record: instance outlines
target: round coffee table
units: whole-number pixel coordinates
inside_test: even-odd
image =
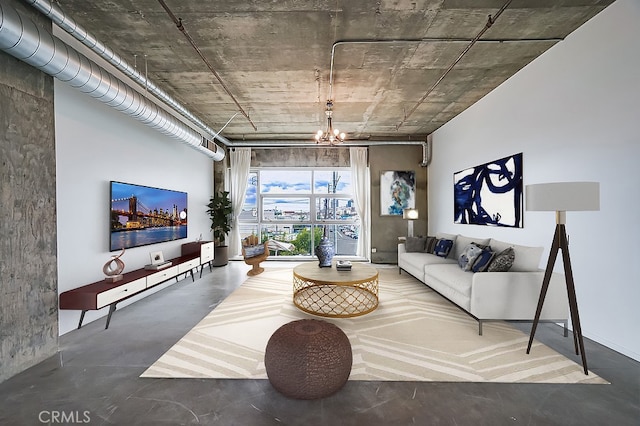
[[[320,268],[316,262],[308,262],[293,268],[293,302],[296,307],[308,313],[326,317],[343,318],[360,316],[371,312],[378,307],[378,271],[373,267],[367,264],[354,262],[350,271],[337,271],[334,264],[331,268]]]

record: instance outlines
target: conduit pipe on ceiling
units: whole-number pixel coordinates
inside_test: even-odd
[[[203,146],[202,136],[140,94],[92,61],[46,31],[39,29],[32,20],[23,16],[15,9],[0,1],[0,49],[30,65],[62,81],[104,103],[179,141],[217,161],[222,160],[225,155],[224,150],[216,145],[214,152]]]
[[[464,38],[450,38],[432,37],[430,38],[412,38],[390,39],[355,39],[339,40],[333,43],[331,51],[330,64],[329,87],[329,95],[328,99],[333,99],[332,97],[334,66],[337,47],[345,45],[362,44],[397,44],[420,43],[471,43],[474,39]],[[555,42],[563,41],[564,38],[523,38],[519,39],[507,38],[499,38],[476,40],[475,43],[482,44],[524,43]]]
[[[210,62],[198,46],[195,41],[191,36],[182,23],[181,18],[177,18],[173,12],[163,0],[158,0],[160,4],[165,10],[176,26],[183,34],[208,68],[218,81],[221,86],[230,98],[231,98],[238,108],[240,113],[246,118],[256,132],[257,128],[249,116],[244,110],[233,94],[228,88],[216,70],[215,70]]]
[[[487,22],[484,27],[465,48],[440,77],[419,100],[416,104],[405,116],[396,127],[398,130],[426,99],[440,83],[467,53],[487,30],[493,25],[498,18],[510,4],[513,0],[507,0],[506,2],[493,17],[489,15]]]
[[[219,134],[221,130],[217,131],[209,126],[176,100],[144,76],[138,72],[136,68],[127,62],[110,48],[101,42],[61,9],[60,7],[45,0],[24,0],[62,29],[125,75],[137,83],[206,133],[208,137],[215,139],[226,145],[231,144],[228,139]]]

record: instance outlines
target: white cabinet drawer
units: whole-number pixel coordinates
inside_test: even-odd
[[[151,275],[147,276],[146,281],[147,279],[147,288],[153,286],[169,279],[170,278],[174,277],[179,274],[178,270],[178,266],[172,266],[157,272]]]
[[[186,273],[199,266],[200,264],[200,258],[196,258],[189,261],[182,263],[178,265],[178,274]]]
[[[97,309],[101,308],[123,299],[141,291],[146,289],[146,278],[141,278],[136,280],[97,294],[96,301]]]
[[[200,260],[201,264],[203,264],[212,261],[214,258],[214,244],[215,243],[211,242],[210,243],[206,243],[201,245],[201,253]]]

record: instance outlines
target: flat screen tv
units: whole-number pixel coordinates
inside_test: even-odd
[[[187,193],[183,192],[114,181],[110,181],[110,251],[116,251],[121,249],[147,245],[187,238]]]

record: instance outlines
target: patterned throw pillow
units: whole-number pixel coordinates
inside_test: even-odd
[[[477,257],[471,269],[472,272],[485,272],[493,259],[495,255],[490,246],[483,249],[481,254]]]
[[[471,243],[466,246],[461,254],[458,259],[458,264],[462,270],[466,271],[470,271],[473,265],[477,258],[484,250],[474,243]]]
[[[432,236],[427,236],[426,238],[426,242],[424,252],[433,254],[434,252],[435,246],[437,242],[437,238],[436,238]]]
[[[440,257],[442,257],[446,258],[451,250],[453,246],[453,241],[449,239],[438,239],[435,246],[434,250],[434,254]]]
[[[245,258],[249,258],[257,256],[262,254],[266,251],[264,245],[256,245],[258,246],[254,246],[244,247],[245,254],[244,256]]]
[[[486,272],[505,272],[509,270],[513,264],[515,257],[514,247],[509,247],[496,255],[493,260],[489,265]]]
[[[424,250],[426,239],[425,237],[407,237],[405,242],[405,246],[406,252],[423,252]]]

